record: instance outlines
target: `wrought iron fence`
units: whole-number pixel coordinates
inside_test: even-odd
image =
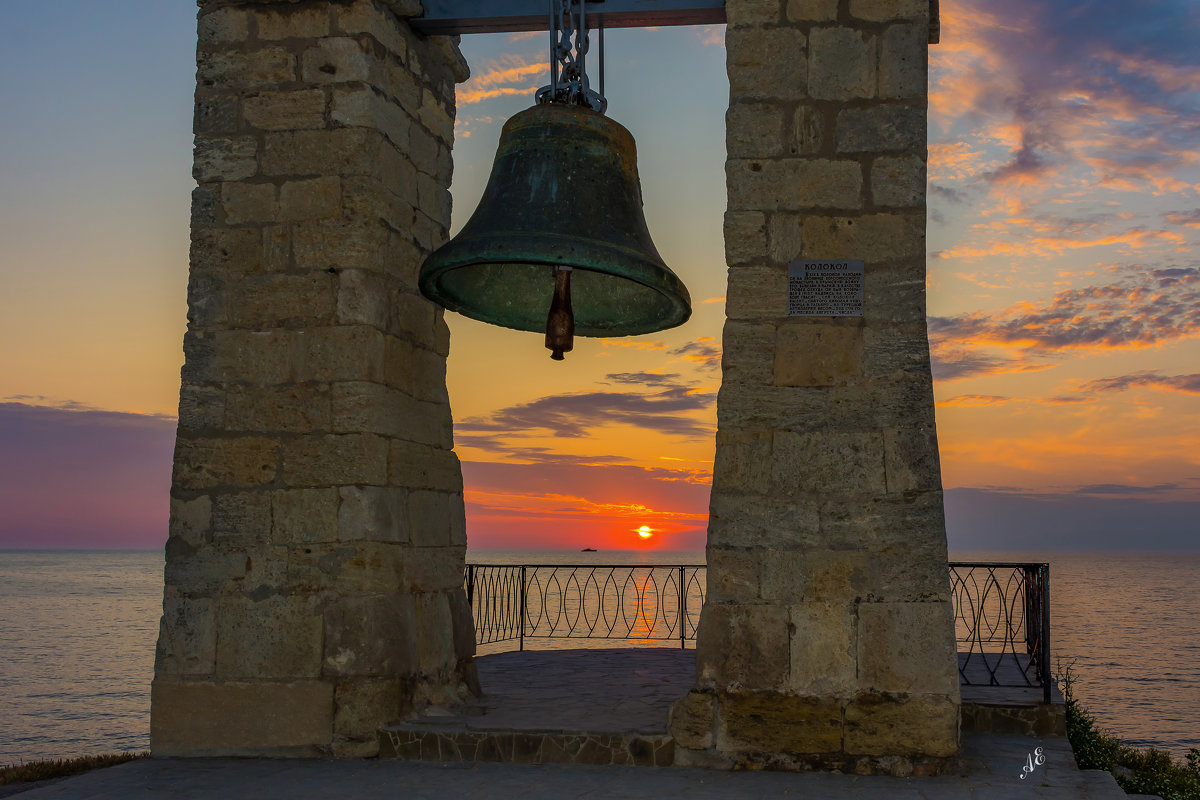
[[[683,648],[694,639],[706,591],[706,566],[472,565],[466,567],[465,583],[479,645],[515,640],[523,650],[526,638],[585,638],[678,641]],[[951,563],[949,567],[961,682],[965,685],[1042,687],[1044,702],[1050,702],[1052,682],[1049,667],[1049,566],[1044,563]]]
[[[1017,686],[1042,687],[1044,702],[1050,703],[1052,682],[1049,655],[1049,565],[1045,563],[950,563],[952,596],[959,653],[960,682],[964,685]]]
[[[706,589],[706,567],[691,565],[606,566],[522,565],[467,565],[465,581],[479,645],[518,639],[523,650],[525,638],[587,638],[676,641],[683,647],[694,640]]]

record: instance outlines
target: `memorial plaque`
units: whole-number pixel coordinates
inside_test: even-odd
[[[863,313],[863,295],[865,264],[863,260],[793,260],[788,264],[788,316],[850,316],[861,317]]]

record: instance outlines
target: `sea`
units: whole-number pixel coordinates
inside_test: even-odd
[[[150,688],[161,604],[163,557],[160,551],[0,551],[0,765],[40,759],[148,749]],[[953,561],[1048,561],[1051,568],[1051,661],[1058,672],[1071,665],[1076,694],[1106,729],[1134,745],[1163,748],[1181,757],[1200,744],[1200,555],[1115,553],[1065,554],[951,552]],[[468,554],[474,563],[638,565],[703,563],[703,553],[632,552],[492,551]]]

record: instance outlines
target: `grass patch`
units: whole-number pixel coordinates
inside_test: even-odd
[[[1136,748],[1101,730],[1088,710],[1082,706],[1073,691],[1073,674],[1069,665],[1065,670],[1060,670],[1060,682],[1065,700],[1067,734],[1080,769],[1102,769],[1113,774],[1121,788],[1130,794],[1156,794],[1167,800],[1200,800],[1200,749],[1192,748],[1184,761],[1177,759],[1167,752],[1153,748]]]
[[[107,767],[148,756],[146,752],[119,753],[64,759],[51,759],[4,766],[0,766],[0,786],[71,776],[99,768]]]

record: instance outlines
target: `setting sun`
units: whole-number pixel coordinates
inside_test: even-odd
[[[639,537],[643,539],[649,539],[652,535],[653,531],[649,526],[643,525],[636,531]]]

